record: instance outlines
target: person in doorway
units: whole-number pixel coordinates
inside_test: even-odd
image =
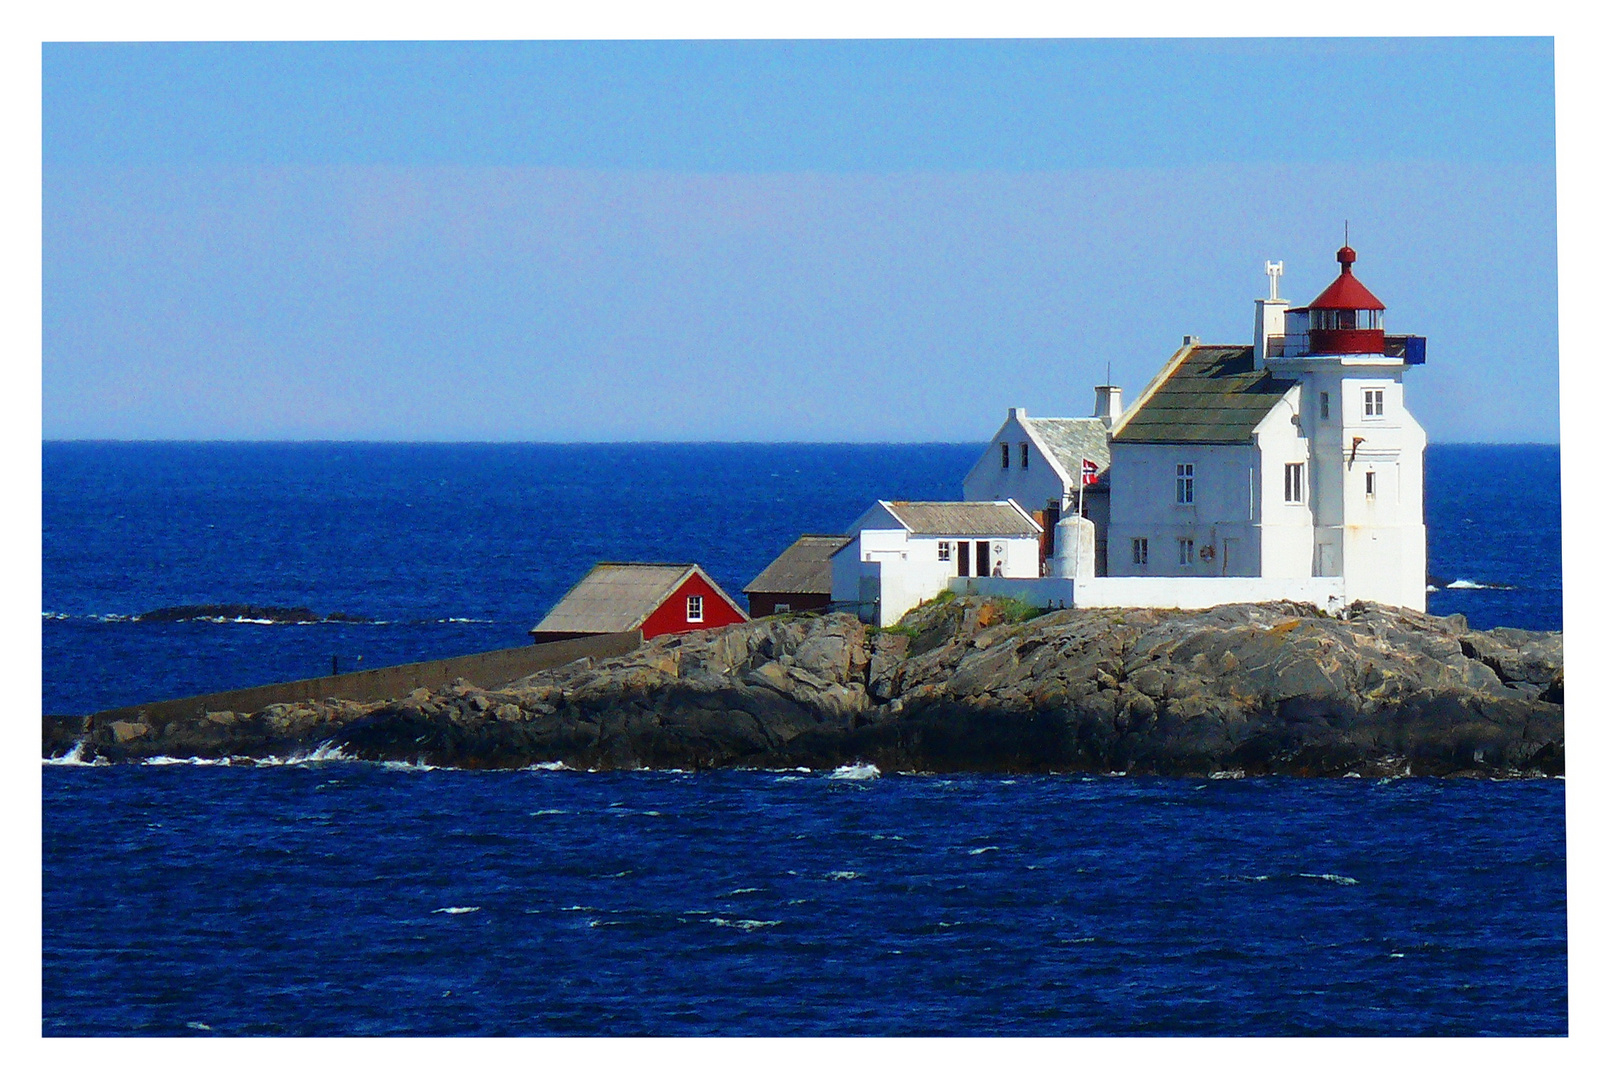
[[[999,558],[995,563],[991,573],[991,577],[1003,577],[1003,562]]]

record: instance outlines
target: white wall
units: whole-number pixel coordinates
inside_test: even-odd
[[[963,498],[967,501],[992,501],[1012,499],[1031,513],[1045,508],[1050,500],[1062,505],[1068,480],[1056,469],[1019,419],[1023,410],[1011,409],[1008,418],[963,480]],[[1009,467],[1001,468],[1001,443],[1009,446]],[[1029,467],[1021,466],[1021,447],[1024,443],[1029,445]]]
[[[1255,447],[1202,445],[1176,446],[1116,443],[1111,446],[1107,573],[1109,577],[1190,577],[1255,576],[1261,572],[1261,547],[1254,517],[1258,505]],[[1194,503],[1185,506],[1176,502],[1176,465],[1186,463],[1194,465]],[[1132,538],[1148,539],[1148,564],[1139,567],[1132,560]],[[1178,540],[1191,539],[1195,554],[1189,567],[1179,565]],[[1215,551],[1211,562],[1199,557],[1205,546]],[[1230,561],[1226,561],[1225,539],[1231,540]]]
[[[1257,449],[1255,482],[1256,512],[1259,528],[1261,577],[1300,578],[1317,574],[1313,503],[1316,491],[1310,441],[1301,422],[1302,386],[1293,387],[1253,430]],[[1302,464],[1304,471],[1303,499],[1295,504],[1286,502],[1286,464]]]
[[[852,534],[852,541],[830,558],[835,603],[858,603],[861,617],[872,619],[876,600],[878,626],[892,625],[911,609],[939,594],[955,576],[958,545],[967,542],[970,568],[974,566],[974,544],[982,540],[990,545],[992,568],[999,559],[1004,575],[1038,579],[1039,571],[1039,538],[932,537],[911,535],[903,528],[860,528]],[[876,505],[859,519],[857,525],[886,525],[893,517]],[[943,563],[938,556],[942,541],[951,545],[951,558]]]
[[[1425,534],[1422,492],[1425,433],[1405,406],[1402,363],[1379,356],[1287,357],[1270,362],[1277,374],[1301,380],[1301,424],[1310,437],[1312,505],[1315,524],[1311,568],[1317,574],[1330,570],[1345,577],[1349,597],[1425,610]],[[1384,394],[1384,415],[1365,417],[1365,390],[1380,389]],[[1376,494],[1367,497],[1365,476],[1375,473]]]
[[[960,595],[1015,597],[1039,607],[1141,607],[1199,609],[1225,604],[1289,600],[1312,603],[1324,610],[1335,610],[1347,600],[1342,578],[1264,578],[1230,577],[1186,579],[1178,578],[1109,578],[1078,579],[1048,578],[1031,581],[1004,579],[953,579],[948,586]]]

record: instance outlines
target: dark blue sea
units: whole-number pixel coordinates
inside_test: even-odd
[[[1133,778],[885,776],[844,773],[471,773],[326,761],[289,765],[46,766],[43,770],[43,1029],[46,1034],[958,1034],[1564,1034],[1566,1027],[1564,788],[1558,781],[1180,781]],[[956,498],[976,446],[54,444],[44,446],[43,707],[69,713],[343,670],[510,646],[597,559],[698,560],[733,595],[799,532],[839,531],[875,498]],[[1432,611],[1465,613],[1475,627],[1561,628],[1559,453],[1555,447],[1431,447],[1426,460]],[[164,606],[227,603],[304,607],[354,617],[341,623],[139,622],[129,616]]]

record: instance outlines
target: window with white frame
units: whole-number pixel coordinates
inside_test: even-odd
[[[1329,392],[1321,392],[1319,395],[1319,410],[1321,419],[1330,419],[1330,397]]]
[[[1178,542],[1179,566],[1189,566],[1193,563],[1195,552],[1195,541],[1188,538],[1180,538]]]
[[[1148,538],[1132,538],[1132,561],[1134,565],[1145,566],[1148,562]]]
[[[1380,388],[1364,390],[1364,417],[1369,418],[1379,418],[1385,415],[1384,401],[1385,397],[1385,390]]]
[[[1020,453],[1020,464],[1022,469],[1028,469],[1030,462],[1030,452],[1029,443],[1019,443]]]
[[[1285,501],[1290,504],[1302,503],[1304,499],[1303,481],[1304,465],[1300,463],[1289,463],[1285,465],[1284,490]]]
[[[1004,442],[1000,444],[1001,458],[1001,466],[1004,470],[1010,468],[1010,445]]]
[[[1373,470],[1367,470],[1364,477],[1365,494],[1367,498],[1374,499],[1377,493],[1376,474]]]
[[[1177,463],[1176,468],[1176,480],[1175,491],[1177,504],[1184,505],[1194,504],[1194,465],[1189,463]]]
[[[687,597],[687,622],[703,622],[703,597],[696,595]]]
[[[946,540],[938,541],[938,561],[942,563],[949,563],[952,559],[952,545],[950,541]]]

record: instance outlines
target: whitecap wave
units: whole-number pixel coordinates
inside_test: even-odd
[[[881,772],[876,765],[859,763],[837,767],[827,776],[831,780],[869,780],[876,779],[881,776]]]
[[[437,913],[455,915],[471,913],[482,909],[478,906],[452,906],[433,909],[432,914]]]
[[[204,758],[197,756],[186,758],[178,758],[165,755],[156,755],[142,760],[138,764],[149,766],[188,765],[197,766],[231,766],[236,759],[228,755],[218,758]]]
[[[1466,579],[1457,579],[1448,583],[1445,587],[1449,589],[1515,591],[1515,587],[1501,584],[1482,583]]]
[[[860,877],[859,872],[844,870],[827,872],[824,876],[828,879],[833,880],[850,880]]]
[[[768,927],[780,925],[782,920],[766,920],[744,919],[731,920],[715,917],[705,921],[715,925],[735,928],[750,932]]]
[[[80,739],[67,753],[58,756],[42,758],[42,764],[60,766],[82,766],[89,767],[111,765],[103,758],[98,758],[91,760],[85,760],[82,755],[86,745],[86,739]]]
[[[978,856],[990,852],[999,850],[999,846],[990,845],[969,850],[968,854],[971,856]]]
[[[1337,884],[1347,886],[1356,886],[1361,884],[1358,880],[1348,876],[1328,873],[1317,874],[1311,873],[1299,873],[1299,877],[1328,881]]]
[[[562,761],[550,761],[533,763],[525,767],[524,771],[576,771]]]
[[[331,762],[353,762],[362,760],[347,754],[332,741],[327,741],[310,750],[296,751],[283,758],[271,756],[255,759],[255,765],[264,767],[293,766]]]

